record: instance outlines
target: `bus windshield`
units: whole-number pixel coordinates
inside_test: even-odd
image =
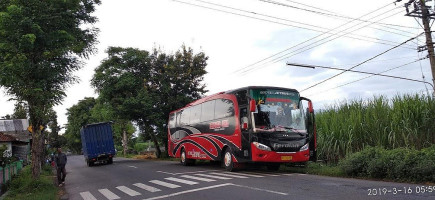
[[[271,131],[280,131],[278,130],[287,131],[306,131],[305,120],[305,114],[303,110],[302,104],[299,105],[299,94],[294,91],[290,91],[271,89],[252,89],[251,93],[251,97],[253,97],[257,103],[257,110],[253,113],[253,117],[256,130],[262,131],[266,130]]]

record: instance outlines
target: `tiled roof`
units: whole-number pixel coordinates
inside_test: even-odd
[[[10,135],[5,134],[0,132],[0,142],[7,142],[16,141],[18,140],[14,137]]]

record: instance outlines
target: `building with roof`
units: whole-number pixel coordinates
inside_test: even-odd
[[[13,157],[16,157],[25,162],[29,161],[30,151],[31,137],[32,139],[31,133],[27,130],[29,123],[27,119],[10,119],[6,120],[0,119],[0,145],[6,145],[8,150],[11,152]]]

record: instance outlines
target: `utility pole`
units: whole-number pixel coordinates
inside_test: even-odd
[[[406,12],[407,12],[406,16],[415,17],[421,18],[422,20],[424,30],[426,38],[426,46],[417,48],[421,51],[428,49],[428,55],[430,62],[432,74],[432,79],[434,86],[435,84],[435,60],[434,47],[431,35],[430,19],[434,19],[435,14],[434,11],[429,7],[431,6],[426,6],[426,1],[424,0],[409,0],[408,3],[405,3]],[[402,0],[397,0],[398,3]],[[435,96],[435,92],[434,90],[434,94]]]

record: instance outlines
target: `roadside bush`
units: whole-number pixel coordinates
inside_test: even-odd
[[[14,177],[10,183],[10,191],[5,200],[14,199],[56,199],[57,191],[57,187],[55,187],[53,182],[52,175],[52,171],[50,166],[44,166],[41,175],[39,179],[33,181],[31,174],[31,165],[24,167],[22,171],[15,177]]]
[[[351,154],[345,159],[341,161],[340,161],[339,165],[347,175],[354,176],[368,176],[369,174],[369,167],[371,171],[374,166],[374,164],[372,164],[374,159],[379,159],[376,157],[379,157],[385,150],[381,148],[377,147],[367,147],[362,151],[355,153]]]
[[[138,152],[142,152],[145,151],[146,148],[148,148],[148,143],[137,143],[135,144],[134,145],[134,150]]]
[[[339,167],[342,168],[346,175],[357,177],[367,177],[393,180],[419,182],[435,182],[435,144],[430,147],[420,150],[401,148],[390,150],[386,150],[380,147],[367,147],[359,152],[351,154],[343,160],[339,162]]]

